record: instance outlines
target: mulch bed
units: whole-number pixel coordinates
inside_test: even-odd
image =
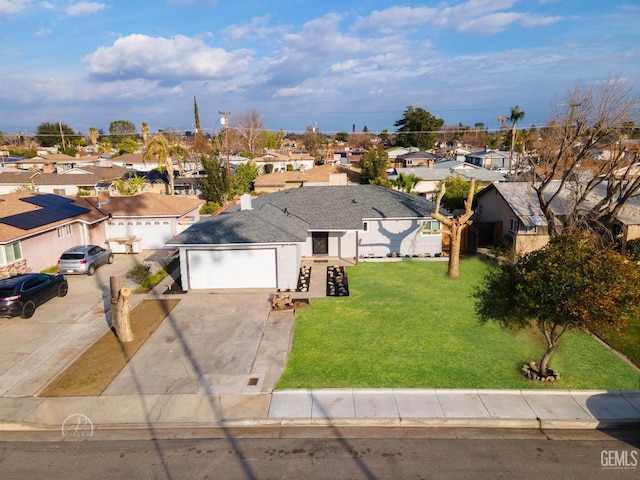
[[[132,342],[120,343],[112,330],[107,332],[72,363],[51,382],[45,388],[38,396],[43,397],[82,396],[96,396],[102,393],[179,302],[179,299],[161,299],[157,300],[147,299],[142,301],[131,310],[131,327],[135,338]]]

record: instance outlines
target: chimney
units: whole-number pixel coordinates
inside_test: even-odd
[[[429,159],[428,158],[427,163],[429,169],[433,169],[434,167],[434,159]]]
[[[97,187],[97,191],[98,209],[102,206],[110,203],[110,192],[108,188],[104,188],[98,189]]]
[[[241,211],[244,210],[252,210],[251,195],[248,193],[244,193],[240,198]]]

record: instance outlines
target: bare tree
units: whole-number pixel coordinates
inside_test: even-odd
[[[472,177],[470,182],[469,191],[467,198],[464,202],[465,209],[463,214],[456,217],[446,217],[440,213],[440,207],[442,199],[445,194],[445,186],[444,182],[436,200],[435,211],[431,216],[448,227],[448,232],[442,232],[450,236],[450,253],[448,265],[448,278],[459,278],[459,272],[460,256],[462,233],[464,228],[472,223],[470,219],[473,214],[472,206],[475,189],[476,178]]]
[[[258,141],[261,137],[262,132],[264,128],[264,122],[258,109],[253,109],[249,111],[241,113],[236,123],[236,128],[242,140],[244,148],[251,154],[255,154]]]
[[[542,210],[547,220],[550,235],[555,236],[567,231],[586,228],[600,234],[611,236],[617,216],[626,203],[640,191],[640,177],[630,175],[629,166],[637,160],[634,155],[629,155],[623,141],[624,123],[637,119],[639,100],[632,92],[628,80],[614,79],[602,84],[598,90],[577,88],[568,93],[563,104],[553,112],[553,117],[547,126],[540,130],[540,140],[537,146],[539,156],[533,183]]]

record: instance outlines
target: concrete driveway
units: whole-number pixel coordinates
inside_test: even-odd
[[[248,393],[272,390],[283,370],[292,337],[294,316],[292,311],[272,312],[268,292],[256,293],[216,293],[204,291],[191,291],[185,295],[176,295],[182,298],[180,302],[105,391],[105,395],[200,393]]]
[[[32,396],[37,394],[48,382],[54,376],[105,332],[109,329],[105,307],[109,301],[109,276],[123,276],[132,268],[146,259],[149,252],[132,255],[116,255],[114,264],[101,266],[93,276],[79,275],[68,275],[69,293],[65,298],[55,298],[38,307],[33,317],[27,320],[17,317],[9,319],[0,317],[0,396]],[[135,295],[132,301],[137,302],[143,297]]]
[[[192,291],[186,294],[171,295],[181,301],[108,388],[104,395],[186,393],[239,393],[271,391],[282,373],[292,339],[294,315],[292,311],[270,312],[270,292],[248,293],[216,293],[208,291]],[[68,275],[69,293],[65,298],[55,298],[38,308],[31,319],[0,319],[0,397],[28,397],[37,395],[56,375],[108,330],[109,276],[123,276],[132,268],[148,259],[150,251],[134,255],[117,255],[114,264],[101,266],[94,276]],[[133,306],[143,299],[161,295],[167,286],[162,284],[148,295],[131,295]]]

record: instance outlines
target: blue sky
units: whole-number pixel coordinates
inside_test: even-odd
[[[252,109],[260,110],[267,129],[301,131],[315,123],[321,132],[361,130],[365,126],[371,131],[392,130],[407,106],[423,107],[448,125],[484,123],[488,128],[498,128],[497,116],[517,105],[526,113],[522,126],[541,125],[548,119],[552,104],[560,104],[567,91],[577,86],[594,87],[612,77],[629,78],[634,92],[640,92],[640,4],[635,0],[461,0],[388,2],[371,0],[345,1],[139,0],[106,1],[46,0],[0,0],[0,130],[6,132],[33,131],[41,121],[62,122],[85,134],[90,126],[108,130],[109,122],[120,119],[149,124],[152,130],[171,128],[193,131],[193,96],[197,97],[202,126],[210,132],[220,128],[218,110],[228,110],[234,116]]]

